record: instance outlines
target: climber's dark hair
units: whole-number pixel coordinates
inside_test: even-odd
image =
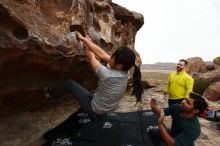
[[[128,71],[131,67],[135,65],[135,61],[136,57],[133,51],[127,47],[122,47],[118,48],[113,54],[112,57],[114,57],[115,61],[115,65],[118,64],[122,64],[123,66],[123,71]]]
[[[135,95],[136,99],[136,103],[137,102],[141,101],[141,99],[143,91],[143,87],[142,83],[141,76],[140,68],[138,66],[134,65],[133,81],[133,90],[132,95]]]
[[[133,80],[133,90],[132,95],[135,95],[137,103],[139,101],[141,101],[141,97],[143,92],[143,88],[141,80],[141,75],[140,68],[135,65],[135,62],[136,58],[135,54],[132,50],[127,47],[120,47],[113,53],[112,57],[115,57],[115,64],[122,64],[123,66],[123,71],[127,71],[132,67],[134,67]]]

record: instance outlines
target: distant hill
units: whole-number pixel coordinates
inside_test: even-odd
[[[176,68],[177,63],[167,62],[157,62],[159,63],[151,64],[142,64],[141,66],[141,70],[175,70]],[[210,65],[214,62],[211,61],[205,61],[206,65]]]
[[[151,64],[142,64],[141,66],[141,70],[175,70],[176,68],[176,63],[168,62],[162,63],[164,62],[157,62],[159,63]]]

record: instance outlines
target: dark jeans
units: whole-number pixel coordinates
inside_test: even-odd
[[[92,110],[91,103],[93,96],[93,94],[79,84],[73,80],[67,80],[59,84],[49,87],[49,91],[51,98],[57,99],[64,95],[66,93],[72,93],[76,99],[77,99],[79,103],[85,111],[86,112],[91,116],[94,117],[99,116]]]
[[[181,104],[182,100],[186,99],[184,98],[180,99],[176,99],[176,100],[169,99],[168,102],[169,106],[173,104]]]
[[[166,146],[166,145],[161,136],[159,129],[158,128],[156,129],[150,129],[149,132],[148,132],[152,142],[154,146]],[[171,133],[170,130],[171,129],[168,129],[168,133]]]

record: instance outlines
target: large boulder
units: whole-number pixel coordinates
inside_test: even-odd
[[[134,45],[136,32],[140,29],[144,22],[143,16],[138,13],[132,12],[118,5],[113,3],[109,0],[85,0],[83,1],[73,0],[16,0],[16,1],[0,0],[0,55],[1,59],[0,64],[0,77],[1,81],[0,86],[0,105],[4,105],[4,109],[11,109],[31,101],[35,102],[38,97],[34,96],[28,96],[31,91],[37,91],[43,87],[63,80],[69,78],[74,79],[90,90],[94,90],[97,84],[96,79],[85,56],[85,50],[83,46],[76,38],[73,32],[78,31],[84,35],[88,35],[95,43],[103,48],[107,53],[112,54],[114,50],[121,46],[127,46],[135,51]],[[137,52],[137,65],[142,62]],[[13,101],[12,105],[8,100]]]
[[[186,66],[186,71],[190,74],[192,74],[196,72],[197,73],[202,73],[206,72],[206,65],[204,61],[203,61],[201,57],[191,57],[193,58],[189,58],[187,59],[188,63],[187,68]]]
[[[209,100],[211,101],[215,101],[220,99],[220,81],[216,82],[210,85],[205,91],[203,95]]]
[[[218,57],[217,57],[213,60],[213,64],[215,69],[218,70],[220,69],[220,56]]]
[[[220,81],[220,70],[212,70],[214,71],[210,71],[202,74],[199,74],[199,78],[201,78],[208,81],[212,83],[219,81]]]

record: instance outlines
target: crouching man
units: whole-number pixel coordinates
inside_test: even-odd
[[[197,115],[199,115],[204,112],[208,105],[204,98],[201,95],[191,92],[189,97],[184,99],[181,103],[182,104],[175,104],[163,109],[158,105],[155,99],[151,99],[150,105],[154,113],[158,114],[159,115],[159,119],[157,123],[159,128],[159,130],[155,131],[149,131],[149,134],[155,146],[165,145],[170,146],[194,146],[194,142],[199,136],[201,132],[201,129],[199,121],[197,117]],[[170,114],[172,118],[172,122],[171,131],[167,130],[163,122],[165,117],[165,116],[169,116]]]

